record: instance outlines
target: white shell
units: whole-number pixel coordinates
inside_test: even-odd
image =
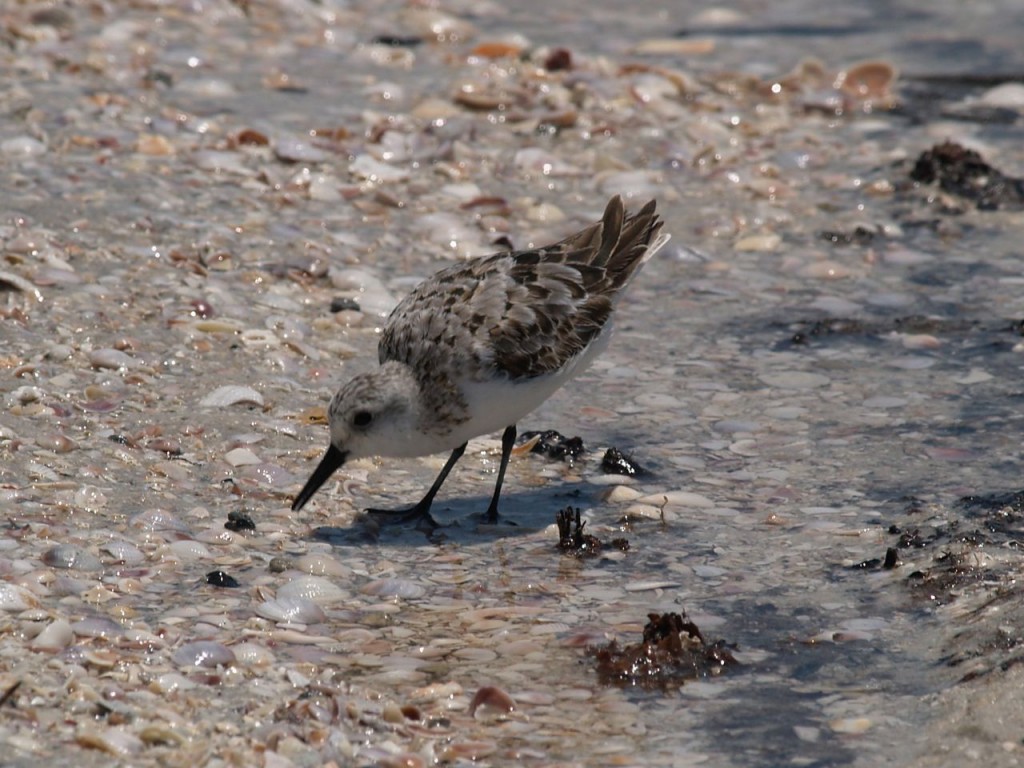
[[[199,641],[184,644],[176,650],[172,657],[173,661],[180,666],[187,667],[196,667],[211,668],[219,666],[225,666],[235,663],[236,659],[234,652],[229,648],[221,643],[210,641]]]
[[[55,652],[65,649],[70,645],[75,637],[70,624],[65,619],[57,619],[44,628],[34,639],[30,646],[33,650]]]
[[[225,385],[218,388],[204,397],[199,404],[205,407],[221,408],[241,403],[248,404],[254,404],[261,407],[264,405],[264,398],[260,393],[250,387],[238,385]]]
[[[299,595],[286,595],[281,597],[264,601],[256,607],[256,613],[262,617],[276,622],[305,624],[320,622],[326,618],[323,611],[312,599]]]
[[[298,577],[279,588],[277,596],[278,601],[300,597],[309,599],[319,605],[328,605],[345,599],[348,595],[345,591],[329,580],[318,576],[307,575]]]

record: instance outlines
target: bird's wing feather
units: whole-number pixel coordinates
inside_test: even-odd
[[[497,374],[520,380],[555,373],[576,357],[603,332],[612,313],[617,295],[644,261],[667,239],[658,236],[662,223],[656,215],[653,200],[632,216],[625,215],[620,197],[611,199],[601,221],[558,243],[543,248],[490,255],[444,269],[415,288],[394,310],[379,342],[380,361],[403,361],[429,379],[442,371],[460,371],[460,378],[485,378]]]

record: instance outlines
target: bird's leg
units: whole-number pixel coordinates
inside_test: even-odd
[[[396,510],[366,509],[367,514],[386,518],[383,522],[387,524],[398,524],[410,522],[422,522],[430,528],[440,527],[429,512],[434,498],[452,469],[463,454],[467,446],[467,442],[462,445],[454,449],[447,462],[426,494],[419,502],[410,508]]]
[[[507,427],[502,436],[502,454],[493,496],[484,517],[485,522],[495,524],[498,520],[498,503],[504,477],[517,434],[516,424]]]

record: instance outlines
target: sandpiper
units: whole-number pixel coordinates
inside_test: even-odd
[[[498,253],[450,266],[419,284],[391,313],[378,344],[379,368],[355,376],[339,389],[329,405],[330,446],[291,506],[299,511],[334,472],[349,459],[371,456],[416,457],[451,450],[451,455],[425,496],[409,509],[366,511],[396,521],[416,521],[435,526],[430,510],[433,500],[470,439],[503,429],[501,459],[492,497],[484,518],[491,523],[497,521],[499,496],[516,435],[516,423],[589,365],[608,344],[616,301],[642,265],[667,242],[653,199],[634,214],[627,214],[618,195],[608,202],[602,220],[555,244],[534,249]]]

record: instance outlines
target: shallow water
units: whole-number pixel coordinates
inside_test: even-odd
[[[1014,672],[1001,670],[1017,643],[1013,536],[972,545],[956,532],[992,531],[967,515],[958,498],[1020,488],[1021,256],[1019,211],[985,211],[907,181],[917,154],[948,138],[975,148],[1005,174],[1024,175],[1021,91],[992,94],[999,77],[1024,72],[1014,4],[774,4],[766,12],[632,6],[456,3],[447,18],[419,7],[283,3],[137,4],[32,17],[34,5],[10,10],[0,154],[9,183],[3,238],[3,363],[0,486],[11,523],[0,539],[0,692],[17,683],[0,726],[12,764],[108,764],[111,754],[135,764],[428,764],[439,761],[501,765],[936,765],[969,758],[1005,765],[1021,758],[1014,717]],[[519,425],[582,436],[590,451],[573,467],[526,455],[511,465],[502,513],[518,525],[478,529],[468,517],[485,506],[496,462],[494,438],[475,443],[444,488],[438,514],[452,525],[430,542],[418,531],[380,532],[355,518],[362,506],[415,499],[444,459],[357,461],[297,516],[287,506],[327,441],[316,414],[345,372],[372,358],[382,313],[419,278],[506,235],[518,247],[557,239],[597,217],[611,193],[656,198],[674,239],[630,287],[610,350],[584,375]],[[662,692],[600,686],[583,645],[637,639],[649,612],[686,610],[707,636],[736,644],[740,667]],[[558,555],[552,518],[565,505],[581,506],[596,536],[627,536],[631,549],[584,562]],[[842,103],[832,83],[839,69],[875,56],[899,67],[893,104]],[[964,553],[979,578],[931,593],[909,575],[935,566],[944,546]],[[890,526],[958,534],[931,547],[901,549],[898,569],[851,569],[897,545]],[[631,481],[602,474],[599,459],[608,445],[630,453],[653,474]],[[524,62],[466,60],[474,45],[499,38],[533,52]],[[513,713],[468,713],[475,690],[498,685],[518,702]],[[827,78],[768,95],[808,55],[820,58]],[[368,46],[376,36],[423,36],[440,19],[448,42]],[[544,73],[545,45],[570,49],[573,70]],[[686,30],[689,47],[644,54],[638,45]],[[202,405],[220,385],[252,387],[231,405]],[[205,574],[220,568],[240,581],[239,590],[208,587]],[[256,533],[224,531],[229,511],[251,515]],[[364,312],[329,312],[339,295],[355,299]],[[835,244],[822,233],[856,234],[854,244]]]

